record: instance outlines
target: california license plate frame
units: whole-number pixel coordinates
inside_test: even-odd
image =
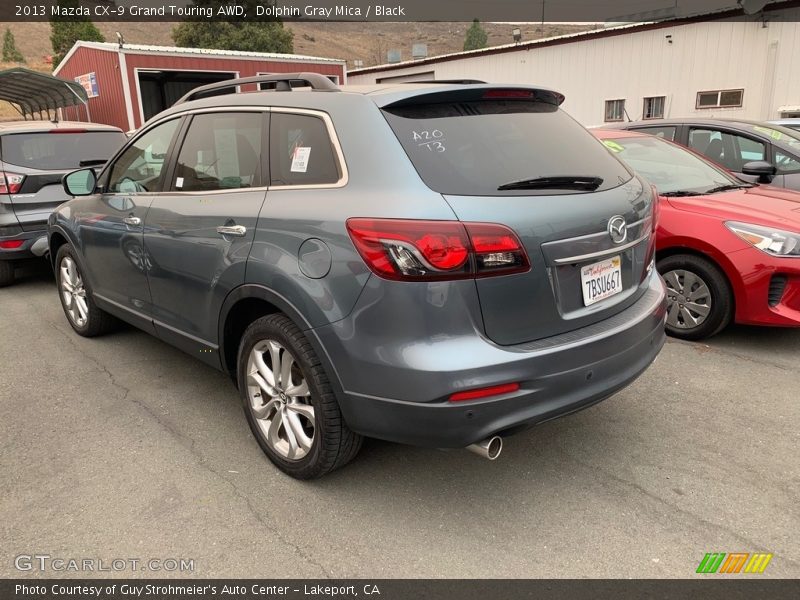
[[[621,256],[617,256],[581,267],[581,283],[584,305],[588,307],[617,294],[623,291],[622,279]]]

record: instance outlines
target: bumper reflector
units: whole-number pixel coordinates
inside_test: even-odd
[[[449,397],[449,401],[454,402],[477,399],[509,393],[517,391],[520,388],[519,383],[509,383],[500,385],[460,392],[454,393]]]

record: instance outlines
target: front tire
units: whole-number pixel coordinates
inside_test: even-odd
[[[349,430],[343,418],[331,384],[316,354],[307,339],[295,324],[283,314],[273,314],[256,320],[247,329],[241,340],[237,363],[238,385],[245,414],[252,432],[265,454],[282,471],[297,479],[311,479],[320,477],[344,465],[354,458],[361,446],[362,437]]]
[[[92,337],[101,335],[113,329],[116,324],[114,317],[97,307],[75,257],[72,247],[68,244],[64,244],[59,249],[56,256],[56,274],[59,296],[66,317],[75,332],[84,337]]]
[[[657,262],[657,269],[664,279],[667,289],[668,312],[666,330],[669,335],[686,340],[698,340],[713,336],[726,327],[733,318],[733,295],[727,279],[717,266],[707,259],[693,255],[672,255]]]

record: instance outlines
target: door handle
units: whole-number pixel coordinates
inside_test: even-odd
[[[227,236],[236,236],[241,237],[246,235],[247,229],[246,227],[239,225],[232,226],[220,226],[216,228],[216,231],[221,234]]]
[[[142,221],[141,218],[133,216],[130,216],[123,218],[123,222],[127,225],[132,226],[137,226],[141,225]]]

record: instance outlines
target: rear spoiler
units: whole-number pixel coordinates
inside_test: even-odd
[[[558,92],[544,88],[509,85],[473,84],[466,87],[444,87],[440,90],[428,90],[422,89],[409,93],[385,94],[385,104],[380,104],[381,108],[387,108],[425,104],[472,102],[486,100],[530,101],[541,102],[555,106],[559,106],[565,101],[565,96]]]

